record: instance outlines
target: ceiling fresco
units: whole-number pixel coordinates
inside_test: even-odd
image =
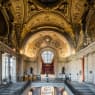
[[[41,32],[34,34],[31,38],[30,36],[30,40],[29,38],[27,42],[22,49],[22,53],[28,56],[29,57],[33,58],[38,57],[38,52],[44,48],[49,48],[47,49],[51,48],[55,50],[56,52],[57,50],[57,56],[58,54],[60,58],[64,58],[68,56],[69,56],[69,55],[74,53],[74,48],[70,46],[68,42],[63,36],[58,33],[54,31],[39,31]]]
[[[40,48],[51,46],[55,49],[59,49],[59,53],[62,47],[64,54],[60,55],[63,57],[66,56],[65,51],[63,50],[67,49],[67,56],[68,54],[68,50],[71,48],[72,51],[72,46],[73,48],[76,52],[81,49],[88,45],[91,42],[95,41],[95,37],[94,33],[95,19],[94,20],[95,14],[95,0],[0,0],[0,20],[1,18],[0,27],[0,40],[8,45],[12,48],[16,48],[17,52],[18,52],[23,48],[25,51],[24,53],[26,54],[26,51],[29,52],[22,47],[27,47],[27,49],[30,47],[32,49],[36,47],[37,50],[38,43],[42,43],[40,44]],[[58,35],[58,39],[54,37],[53,38],[53,33],[48,32],[50,31],[54,31],[54,34]],[[42,38],[39,36],[38,35],[40,32],[42,36],[43,35]],[[90,41],[88,44],[87,40],[89,37]],[[63,39],[60,39],[59,35],[63,36],[61,38]],[[29,46],[29,42],[31,38],[31,43]],[[44,33],[40,31],[48,31]],[[35,38],[36,32],[37,34],[37,38]],[[29,56],[32,56],[32,54],[29,54]],[[65,41],[67,43],[64,45]],[[86,43],[86,45],[83,44]],[[69,49],[66,48],[70,47],[69,48]],[[70,52],[70,53],[71,55],[72,53]],[[48,39],[49,41],[46,40]],[[56,34],[55,32],[56,30]],[[52,37],[51,35],[52,33]],[[33,42],[32,40],[33,38]],[[53,46],[52,44],[53,42]]]

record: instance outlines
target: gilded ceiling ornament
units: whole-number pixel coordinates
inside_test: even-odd
[[[11,0],[11,2],[14,14],[14,22],[17,23],[23,23],[24,15],[24,5],[22,0]]]
[[[62,0],[64,1],[60,4],[59,5],[58,10],[65,14],[67,13],[68,3],[69,5],[68,0]]]
[[[90,17],[90,19],[88,23],[89,23],[88,27],[87,28],[87,33],[89,36],[87,37],[90,37],[90,40],[95,41],[95,12],[93,10],[93,13]]]
[[[75,35],[78,34],[74,32],[76,32],[73,28],[73,24],[81,24],[82,20],[83,12],[84,14],[85,8],[86,0],[10,0],[11,8],[10,6],[12,12],[14,16],[14,23],[19,26],[16,26],[16,33],[17,39],[20,39],[20,43],[18,44],[22,44],[23,40],[27,37],[27,35],[34,33],[34,31],[38,31],[38,30],[43,28],[44,29],[58,29],[58,33],[59,31],[66,34],[70,36],[73,42],[75,42],[75,38],[79,38]],[[48,38],[46,42],[48,42],[49,39]],[[93,7],[94,9],[94,6]],[[50,28],[47,28],[48,27]]]
[[[72,31],[72,26],[66,21],[64,17],[56,13],[50,12],[41,12],[37,14],[32,17],[30,21],[26,24],[22,31],[21,38],[23,39],[27,34],[28,33],[32,30],[31,29],[35,28],[36,27],[42,26],[43,28],[43,24],[45,26],[49,26],[47,25],[52,26],[61,27],[59,28],[63,29],[63,33],[64,31],[68,33],[69,33],[72,38],[74,37],[73,30]]]
[[[34,4],[32,0],[28,0],[28,4],[30,11],[34,11],[38,10],[37,6]]]
[[[43,41],[44,40],[47,42],[49,42],[53,39],[49,36],[47,35],[43,37]]]
[[[84,5],[86,4],[86,0],[72,0],[72,4],[71,13],[72,17],[71,15],[73,23],[81,23],[81,18],[85,10],[85,6]]]

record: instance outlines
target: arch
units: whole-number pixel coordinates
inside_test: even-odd
[[[46,48],[43,48],[39,50],[38,54],[39,54],[37,59],[38,59],[38,68],[41,71],[38,71],[38,72],[41,72],[43,75],[44,73],[42,73],[42,69],[47,67],[46,66],[49,66],[50,68],[52,68],[51,74],[55,74],[56,75],[56,72],[55,71],[57,71],[58,64],[57,63],[58,60],[57,59],[58,59],[58,53],[57,53],[56,49],[52,48],[52,47],[46,47]],[[44,52],[45,50],[48,50],[54,53],[54,58],[51,64],[45,64],[43,62],[41,57],[42,52]],[[44,67],[43,67],[43,64],[44,64]],[[50,65],[50,66],[49,65]],[[40,69],[39,68],[40,68]],[[46,72],[45,72],[46,73]]]
[[[66,20],[63,15],[62,15],[58,13],[48,11],[44,12],[40,12],[32,16],[30,21],[29,21],[25,24],[23,29],[21,33],[21,42],[29,32],[33,32],[31,33],[35,32],[30,30],[35,30],[40,27],[42,28],[44,26],[49,26],[50,28],[50,26],[55,27],[56,27],[62,30],[61,32],[63,33],[64,32],[68,33],[71,37],[73,40],[74,38],[74,34],[71,24],[68,22]]]
[[[27,37],[26,39],[23,43],[22,47],[20,51],[21,51],[21,54],[24,54],[29,57],[33,58],[37,58],[38,54],[37,51],[38,53],[40,48],[41,50],[44,46],[44,48],[48,46],[56,49],[56,51],[57,49],[59,54],[57,54],[61,57],[66,57],[70,55],[70,54],[74,54],[73,53],[74,48],[70,42],[69,44],[69,41],[63,36],[66,35],[66,34],[63,35],[57,32],[58,31],[53,31],[47,30],[45,31],[37,31],[36,33],[29,35],[28,39]],[[45,36],[49,36],[51,38],[50,42],[46,42]]]
[[[24,39],[22,39],[21,43],[21,47],[19,48],[23,48],[26,44],[27,42],[30,38],[31,37],[37,33],[44,31],[44,30],[49,31],[53,31],[61,35],[66,38],[66,39],[72,48],[74,48],[74,41],[73,43],[74,39],[72,39],[72,38],[67,32],[63,32],[64,30],[57,27],[49,26],[44,26],[42,27],[38,27],[37,29],[37,27],[34,29],[30,31],[32,32],[28,32],[25,36]]]

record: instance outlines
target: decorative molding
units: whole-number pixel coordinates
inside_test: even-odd
[[[23,0],[10,0],[10,1],[12,5],[12,7],[14,11],[14,22],[17,23],[22,23],[23,25],[24,15],[24,7]]]
[[[66,20],[70,22],[70,12],[71,4],[71,0],[61,0],[63,1],[59,0],[61,1],[54,6],[50,7],[45,7],[44,5],[44,8],[42,4],[39,4],[39,2],[35,0],[27,0],[27,4],[28,8],[27,6],[27,11],[26,11],[28,15],[27,16],[28,19],[30,20],[33,15],[39,12],[43,12],[42,11],[44,12],[49,11],[53,11],[60,14],[64,16]]]
[[[68,62],[70,62],[70,61],[80,59],[84,57],[85,56],[89,56],[87,55],[95,53],[95,42],[92,43],[85,48],[80,50],[79,52],[76,53],[78,54],[72,55],[66,59]],[[69,61],[68,61],[68,60],[69,60]]]
[[[24,39],[25,35],[31,31],[31,29],[35,28],[36,26],[36,28],[40,26],[44,26],[42,25],[47,26],[49,26],[47,25],[52,26],[61,27],[59,28],[63,29],[63,33],[64,31],[68,33],[69,33],[72,38],[74,38],[74,32],[73,34],[72,26],[66,21],[64,17],[58,14],[51,12],[47,11],[49,12],[40,12],[33,16],[32,17],[30,21],[26,24],[25,25],[22,31],[21,38]]]
[[[72,0],[72,5],[71,9],[72,21],[74,23],[81,23],[81,22],[82,18],[81,20],[83,14],[85,10],[85,6],[84,5],[86,4],[86,0]]]

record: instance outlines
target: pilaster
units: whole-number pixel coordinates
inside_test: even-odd
[[[0,85],[2,82],[2,52],[0,52]]]

